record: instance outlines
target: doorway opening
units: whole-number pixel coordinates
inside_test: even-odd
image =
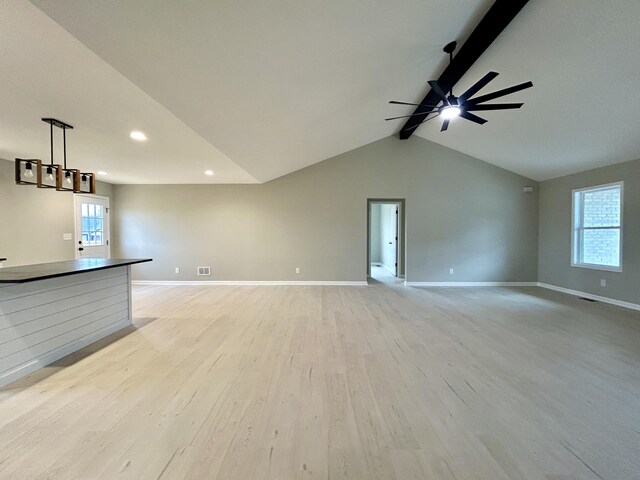
[[[103,197],[95,195],[74,195],[75,211],[75,259],[88,258],[110,258],[110,226],[109,197]]]
[[[367,274],[369,282],[394,283],[400,283],[405,274],[405,199],[368,199],[367,212]]]

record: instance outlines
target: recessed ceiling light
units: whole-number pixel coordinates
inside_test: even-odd
[[[97,175],[104,176],[108,175],[108,173],[104,171],[99,171],[98,170]]]
[[[215,173],[211,170],[207,170],[203,173],[208,176],[213,176],[214,174]]]
[[[130,137],[135,140],[139,141],[143,141],[147,140],[147,139],[146,135],[142,132],[138,131],[133,131],[130,133]]]

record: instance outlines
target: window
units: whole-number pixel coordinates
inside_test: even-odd
[[[104,245],[103,232],[103,209],[102,205],[85,203],[82,203],[81,207],[82,225],[82,241],[85,246],[100,246]]]
[[[623,182],[581,189],[573,191],[573,227],[572,250],[572,266],[617,271],[622,271],[622,224]]]

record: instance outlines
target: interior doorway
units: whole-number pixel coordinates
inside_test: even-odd
[[[405,199],[368,199],[367,212],[367,278],[386,283],[399,281],[400,278],[404,278],[405,270]]]
[[[110,231],[109,198],[95,195],[74,195],[75,211],[75,255],[76,259],[87,258],[110,258]]]

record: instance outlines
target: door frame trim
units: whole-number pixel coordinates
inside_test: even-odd
[[[369,279],[371,274],[370,259],[370,239],[371,227],[370,223],[371,213],[371,204],[401,204],[398,221],[398,233],[401,233],[402,249],[400,253],[400,244],[397,242],[397,259],[398,267],[396,271],[398,273],[397,278],[406,278],[407,268],[407,235],[406,212],[406,198],[367,198],[367,207],[366,212],[367,220],[366,249],[366,278]],[[401,263],[402,265],[402,272],[399,272]]]

